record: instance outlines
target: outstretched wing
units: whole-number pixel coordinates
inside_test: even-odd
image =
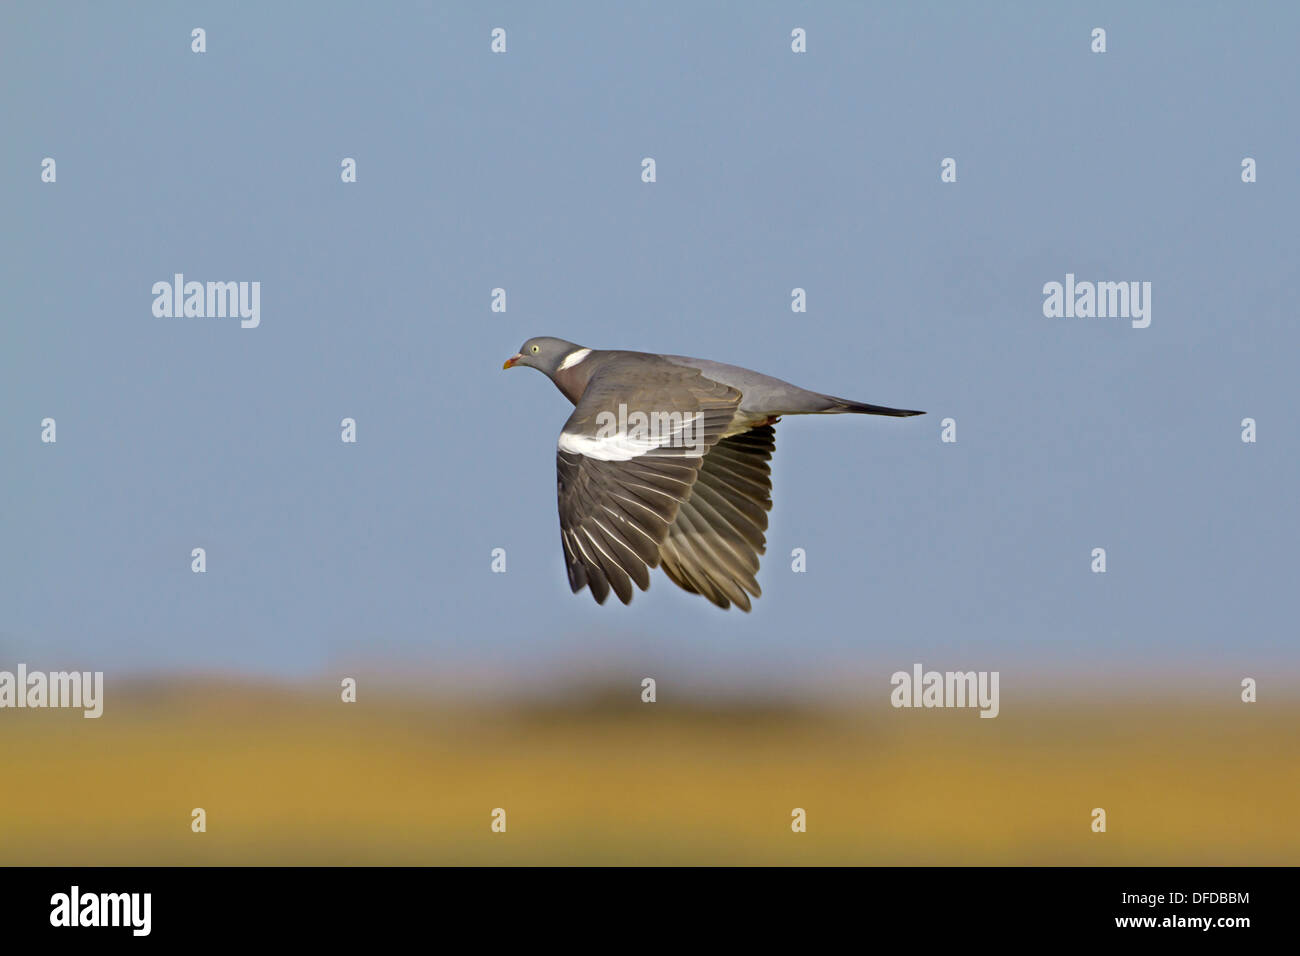
[[[612,589],[625,605],[633,596],[633,582],[643,590],[649,588],[649,569],[659,565],[661,549],[682,505],[690,496],[706,456],[729,427],[741,399],[740,391],[704,377],[698,369],[641,360],[607,362],[590,382],[561,433],[557,453],[558,504],[562,541],[570,584],[574,593],[588,585],[597,603],[603,603]]]
[[[771,503],[770,459],[774,450],[774,428],[767,424],[718,441],[705,457],[689,498],[681,504],[661,551],[663,570],[675,583],[725,609],[733,603],[747,612],[752,608],[749,596],[760,597],[761,591],[754,576],[759,568],[759,556],[765,552],[765,535]]]

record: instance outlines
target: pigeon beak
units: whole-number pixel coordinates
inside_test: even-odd
[[[516,365],[523,357],[521,353],[516,353],[506,360],[503,365],[503,369],[508,369]]]

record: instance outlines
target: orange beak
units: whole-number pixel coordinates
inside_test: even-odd
[[[508,369],[516,365],[523,357],[521,353],[516,353],[506,360],[503,365],[503,369]]]

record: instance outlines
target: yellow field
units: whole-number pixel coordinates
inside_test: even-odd
[[[77,711],[0,712],[0,864],[799,864],[1300,864],[1300,703],[1038,702],[1029,710],[1005,706],[997,720],[979,719],[973,711],[868,710],[640,703],[635,693],[569,695],[577,704],[449,706],[407,697],[345,705],[333,696],[271,686],[248,690],[212,683],[138,684],[109,698],[104,718],[85,721]],[[1090,832],[1091,808],[1107,810],[1108,833]],[[507,833],[490,832],[490,813],[499,806],[507,811]],[[807,810],[808,833],[791,833],[791,809]],[[189,829],[193,807],[207,810],[207,833]]]

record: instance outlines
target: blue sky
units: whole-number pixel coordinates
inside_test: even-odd
[[[0,508],[0,660],[125,671],[217,671],[292,678],[333,670],[483,675],[516,681],[592,668],[646,668],[743,687],[926,665],[1040,671],[1062,680],[1188,669],[1231,675],[1293,670],[1297,464],[1294,392],[1300,73],[1295,6],[830,4],[706,5],[193,5],[6,5],[0,16],[6,317],[0,328],[0,441],[7,494]],[[930,413],[906,421],[849,416],[788,419],[777,428],[772,524],[754,613],[722,612],[656,576],[629,608],[568,593],[555,508],[554,446],[569,406],[541,375],[499,368],[525,338],[546,333],[589,345],[694,355],[747,366],[823,392]],[[198,281],[260,281],[262,323],[153,316],[151,286],[179,271]],[[1044,317],[1042,286],[1077,278],[1152,282],[1152,323]],[[341,418],[357,419],[358,443],[339,442]],[[191,548],[207,549],[208,573],[190,573]],[[508,53],[489,53],[489,32],[506,28]],[[1094,546],[1108,549],[1107,574],[1089,572]],[[808,30],[808,54],[790,52],[792,28]],[[58,444],[41,444],[40,421],[57,419]],[[358,182],[340,183],[341,158],[357,159]],[[1107,29],[1108,53],[1089,52],[1094,26]],[[1242,418],[1258,420],[1258,443],[1240,442]],[[790,572],[792,548],[807,549],[808,573]],[[958,182],[940,183],[942,158],[957,159]],[[494,547],[507,548],[508,573],[490,573]],[[957,419],[957,444],[939,442],[944,417]],[[489,311],[492,288],[507,289],[508,312]],[[1244,156],[1257,159],[1258,183],[1240,182]],[[808,312],[790,312],[792,288],[807,289]],[[189,51],[194,26],[207,29],[207,53]],[[57,160],[57,183],[39,181],[45,156]],[[644,156],[656,158],[657,183],[640,181]]]

